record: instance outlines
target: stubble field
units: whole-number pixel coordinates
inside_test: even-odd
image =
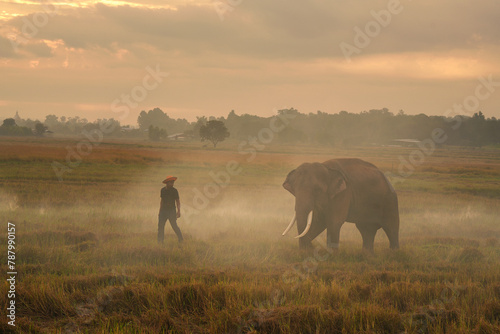
[[[3,277],[7,278],[7,222],[15,223],[15,262],[17,273],[15,291],[15,328],[9,325],[5,312],[9,304],[9,283],[4,278],[0,286],[1,332],[32,333],[500,333],[500,151],[493,149],[470,150],[454,148],[437,149],[417,166],[408,165],[401,169],[401,157],[408,161],[415,148],[373,147],[347,149],[267,145],[262,152],[238,151],[238,143],[225,142],[216,149],[201,149],[199,143],[166,143],[103,141],[80,160],[73,158],[73,166],[67,165],[68,148],[77,150],[78,139],[29,139],[1,138],[0,143],[0,255]],[[284,238],[281,233],[293,215],[294,198],[280,186],[289,171],[303,162],[323,161],[341,157],[359,157],[396,176],[403,170],[406,175],[393,179],[399,198],[401,222],[400,235],[401,250],[391,252],[383,230],[377,234],[374,255],[361,250],[361,237],[353,225],[346,223],[341,230],[340,251],[332,252],[325,248],[325,234],[317,238],[312,251],[299,251],[295,229]],[[161,182],[167,175],[177,175],[183,215],[178,222],[186,240],[180,248],[170,225],[166,226],[166,245],[155,244]],[[59,180],[51,165],[55,160],[68,167]]]

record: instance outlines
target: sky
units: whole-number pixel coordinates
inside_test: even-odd
[[[114,118],[125,124],[135,125],[140,111],[159,107],[171,117],[195,120],[197,116],[227,116],[232,109],[238,114],[271,116],[281,109],[294,107],[303,113],[317,112],[337,113],[343,110],[356,113],[385,107],[396,113],[402,110],[407,114],[450,115],[450,110],[467,115],[481,110],[486,117],[500,117],[500,1],[496,0],[286,0],[202,0],[46,1],[0,0],[0,119],[14,116],[18,110],[20,117],[43,120],[49,114],[71,117],[78,116],[90,120]]]

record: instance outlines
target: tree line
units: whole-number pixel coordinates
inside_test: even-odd
[[[97,120],[91,123],[84,118],[47,115],[43,122],[21,119],[17,113],[15,118],[5,119],[0,127],[0,135],[45,135],[49,132],[53,135],[78,135],[85,131],[97,130],[101,121],[114,123],[113,132],[106,135],[114,137],[145,138],[152,140],[210,140],[207,135],[222,132],[217,143],[228,137],[233,140],[242,141],[255,136],[263,129],[267,128],[274,118],[284,114],[293,116],[282,129],[274,134],[273,142],[293,144],[304,143],[344,147],[375,144],[380,145],[390,144],[399,139],[426,140],[435,129],[441,129],[446,135],[446,145],[472,146],[477,147],[500,144],[500,121],[493,117],[487,119],[480,110],[471,116],[464,115],[452,117],[420,115],[408,115],[401,111],[395,114],[385,108],[353,113],[343,111],[333,114],[320,112],[304,114],[293,108],[279,110],[276,115],[265,117],[247,114],[238,115],[233,109],[226,117],[197,117],[196,121],[189,122],[185,119],[173,119],[158,107],[148,111],[141,111],[137,120],[137,127],[123,126],[116,120]],[[211,123],[207,130],[207,124],[211,121],[216,121]],[[226,130],[220,128],[221,122]]]

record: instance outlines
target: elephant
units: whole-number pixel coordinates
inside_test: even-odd
[[[340,230],[344,222],[354,223],[361,234],[363,241],[363,249],[373,252],[374,241],[376,233],[380,227],[384,230],[389,240],[391,249],[399,249],[399,221],[398,198],[395,190],[383,173],[374,165],[361,159],[349,158],[328,160],[322,163],[304,163],[287,175],[283,187],[295,196],[295,215],[284,232],[283,237],[297,222],[299,244],[300,248],[312,248],[312,240],[326,229],[327,233],[327,248],[339,249],[339,242]]]

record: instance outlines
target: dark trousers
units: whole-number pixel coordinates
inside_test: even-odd
[[[158,243],[163,243],[164,239],[164,227],[166,223],[167,218],[168,219],[172,228],[176,234],[180,243],[181,242],[183,241],[183,237],[181,232],[176,222],[177,218],[175,209],[172,210],[169,210],[164,212],[160,212],[159,216],[158,217]]]

